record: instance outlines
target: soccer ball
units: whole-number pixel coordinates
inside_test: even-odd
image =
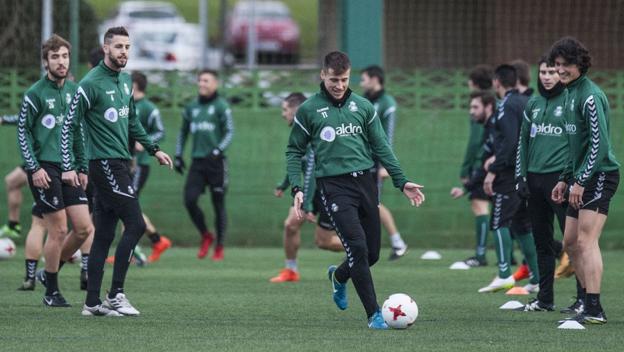
[[[16,252],[16,247],[14,243],[11,239],[7,238],[0,238],[0,259],[7,259],[12,257],[15,256]]]
[[[407,328],[413,324],[417,318],[419,313],[417,304],[412,298],[405,294],[399,293],[388,296],[390,297],[384,302],[382,309],[382,315],[385,321],[391,328],[398,329],[403,329]]]
[[[68,262],[72,264],[79,263],[81,262],[82,254],[80,249],[77,249],[77,250],[68,261]]]

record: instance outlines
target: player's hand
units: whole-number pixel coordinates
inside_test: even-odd
[[[80,181],[78,176],[75,170],[71,170],[62,173],[62,182],[63,182],[73,187],[77,187],[80,185]]]
[[[169,166],[170,169],[174,168],[173,167],[173,163],[169,155],[162,151],[157,151],[154,155],[157,159],[160,165],[164,165]]]
[[[88,175],[84,173],[79,173],[78,176],[81,187],[82,185],[83,190],[85,190],[87,189],[88,181]]]
[[[571,188],[568,200],[570,205],[575,209],[578,210],[583,204],[582,199],[584,191],[584,187],[578,184],[579,183],[574,183],[574,184]]]
[[[425,196],[421,190],[424,186],[410,182],[407,182],[404,186],[403,191],[404,195],[410,200],[411,205],[419,207],[425,200]]]
[[[33,173],[32,177],[33,183],[34,186],[38,188],[47,189],[49,188],[49,182],[51,182],[51,179],[45,170],[45,169],[41,168],[40,169]]]
[[[518,194],[522,199],[526,199],[530,198],[530,191],[526,178],[522,177],[518,177],[516,180],[516,190]]]
[[[184,159],[180,156],[176,156],[175,158],[174,167],[175,171],[182,175],[184,174],[185,164]]]
[[[138,142],[135,142],[135,147],[134,145],[135,152],[139,153],[144,151],[144,147]]]
[[[493,196],[494,194],[493,187],[493,183],[497,175],[491,172],[488,172],[484,180],[483,185],[484,192],[489,196]]]
[[[315,223],[317,222],[315,214],[312,212],[306,212],[305,215],[305,220],[311,223]]]
[[[274,196],[280,198],[283,196],[284,192],[284,190],[279,188],[276,188],[274,191]]]
[[[557,204],[561,204],[565,199],[564,195],[567,187],[567,185],[565,182],[559,181],[555,186],[552,191],[551,194],[551,199]]]
[[[303,192],[300,191],[295,194],[293,206],[294,206],[295,214],[296,215],[298,220],[299,220],[303,219],[304,215],[304,213],[301,207],[303,203],[303,199],[304,197]]]
[[[378,176],[380,179],[384,179],[389,177],[389,174],[385,167],[379,167],[378,171],[377,172]]]
[[[465,193],[462,187],[453,187],[450,192],[450,194],[453,199],[457,199],[463,196]]]
[[[491,164],[495,162],[496,158],[494,154],[493,156],[492,156],[486,160],[483,167],[486,172],[488,171]]]

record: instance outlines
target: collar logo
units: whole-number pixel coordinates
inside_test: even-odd
[[[561,106],[557,106],[554,111],[554,116],[558,117],[562,116],[563,112],[563,107]]]
[[[352,112],[357,112],[358,110],[358,108],[355,102],[353,101],[351,101],[348,106],[348,109]]]

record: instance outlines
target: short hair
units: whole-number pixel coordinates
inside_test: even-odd
[[[482,64],[483,65],[478,65],[473,68],[469,74],[469,78],[479,89],[484,90],[491,89],[492,85],[492,81],[494,74],[491,66]]]
[[[295,107],[301,105],[306,99],[305,95],[303,93],[299,92],[294,92],[285,97],[284,100],[290,108],[291,107]]]
[[[107,30],[104,36],[104,44],[108,44],[112,38],[116,35],[129,37],[129,35],[125,27],[121,26],[117,27],[112,27]]]
[[[217,71],[216,70],[204,68],[199,71],[197,75],[198,78],[204,74],[211,74],[213,77],[218,78],[219,76]]]
[[[323,66],[323,71],[328,72],[331,68],[335,74],[343,74],[351,68],[351,63],[349,57],[344,53],[340,51],[334,51],[329,53],[324,57]]]
[[[573,37],[563,37],[554,43],[550,50],[548,57],[549,61],[554,63],[554,62],[557,57],[561,57],[569,64],[577,65],[581,74],[586,74],[591,65],[591,57],[587,48],[579,41]]]
[[[43,43],[42,48],[42,59],[47,61],[48,57],[48,53],[51,51],[57,52],[61,47],[66,47],[71,54],[71,44],[66,40],[57,34],[53,34],[50,38]]]
[[[378,79],[379,83],[383,86],[384,84],[385,76],[384,71],[380,66],[376,65],[372,65],[365,68],[360,72],[363,74],[367,74],[370,78],[374,77]]]
[[[134,71],[131,75],[132,82],[136,84],[137,87],[140,92],[145,92],[148,84],[147,77],[142,72],[138,71]]]
[[[508,88],[512,88],[516,86],[517,78],[517,74],[515,69],[513,66],[506,64],[502,64],[497,67],[494,72],[494,77],[500,82],[503,87]]]
[[[496,103],[496,99],[493,93],[489,90],[478,90],[473,92],[470,95],[470,101],[471,101],[478,98],[480,99],[484,106],[490,105],[495,108]]]
[[[91,49],[89,53],[88,61],[91,66],[94,67],[98,65],[100,61],[104,59],[105,54],[102,48],[103,47],[98,47]]]
[[[525,61],[521,59],[516,59],[511,62],[510,65],[513,66],[516,71],[517,79],[520,84],[524,86],[528,86],[530,82],[530,68],[529,64]]]

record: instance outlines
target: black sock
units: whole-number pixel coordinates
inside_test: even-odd
[[[19,225],[19,221],[8,221],[8,225],[12,230],[16,230],[16,227],[20,226]]]
[[[152,244],[158,243],[160,240],[160,235],[157,230],[156,232],[150,233],[152,234],[147,234],[147,235],[149,239]]]
[[[596,315],[603,311],[600,302],[600,294],[598,293],[594,294],[592,293],[588,293],[586,294],[585,303],[585,312],[591,315]]]
[[[577,299],[584,301],[585,299],[585,288],[583,288],[578,278],[576,278],[576,283]]]
[[[45,295],[48,296],[58,293],[58,273],[53,273],[46,271],[45,270],[46,291]]]
[[[124,293],[124,291],[123,287],[119,287],[121,283],[117,283],[113,282],[112,285],[112,287],[108,294],[108,297],[112,299],[113,298],[119,293]]]
[[[81,271],[87,271],[88,267],[88,265],[89,253],[84,253],[82,254],[81,263]]]
[[[25,265],[26,273],[25,280],[34,280],[35,278],[35,273],[37,268],[38,262],[38,260],[26,259],[25,261]]]
[[[62,260],[59,262],[59,272],[63,266],[64,266],[66,262]]]
[[[99,291],[87,291],[87,296],[85,302],[86,306],[92,307],[96,306],[102,303],[99,297]]]

